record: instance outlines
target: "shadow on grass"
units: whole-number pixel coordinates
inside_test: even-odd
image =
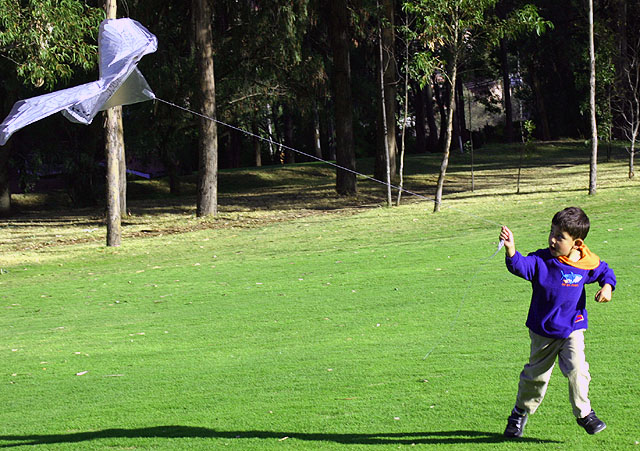
[[[181,426],[159,426],[154,427],[131,429],[122,429],[116,428],[96,431],[61,434],[37,435],[8,435],[0,436],[0,448],[54,444],[87,442],[92,440],[120,438],[136,439],[141,438],[163,438],[170,439],[191,438],[240,440],[245,439],[265,439],[282,440],[286,439],[317,442],[332,442],[340,444],[357,444],[368,445],[403,444],[407,445],[416,444],[466,444],[499,443],[511,440],[498,433],[464,430],[424,432],[402,432],[369,434],[307,433],[264,431],[224,431],[201,427]],[[562,443],[557,441],[532,438],[521,438],[516,441],[523,443]]]

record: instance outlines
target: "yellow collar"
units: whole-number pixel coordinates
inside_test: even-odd
[[[575,262],[570,260],[567,256],[561,256],[557,257],[559,261],[568,265],[581,269],[589,270],[597,268],[600,263],[600,260],[598,256],[590,251],[588,247],[584,244],[578,248],[581,256],[579,260]]]

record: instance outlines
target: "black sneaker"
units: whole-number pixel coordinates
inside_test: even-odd
[[[523,414],[520,413],[514,408],[509,416],[507,425],[503,435],[506,437],[521,437],[528,417],[526,412]]]
[[[592,409],[589,414],[583,418],[577,418],[577,423],[584,428],[587,433],[591,434],[595,434],[605,429],[606,425],[603,421],[598,418]]]

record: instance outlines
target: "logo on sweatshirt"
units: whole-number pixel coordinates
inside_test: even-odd
[[[572,272],[567,274],[561,271],[562,277],[562,286],[570,286],[574,287],[579,285],[577,284],[582,280],[583,276],[579,274],[576,274]]]

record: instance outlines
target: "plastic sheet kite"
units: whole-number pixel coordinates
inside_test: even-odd
[[[136,103],[156,98],[146,81],[136,66],[140,59],[146,54],[155,52],[157,48],[157,38],[137,21],[127,18],[106,20],[101,23],[98,40],[99,62],[99,80],[89,83],[16,102],[8,116],[0,125],[0,145],[4,145],[14,132],[32,123],[61,111],[63,115],[73,122],[90,124],[98,112],[116,106]]]

